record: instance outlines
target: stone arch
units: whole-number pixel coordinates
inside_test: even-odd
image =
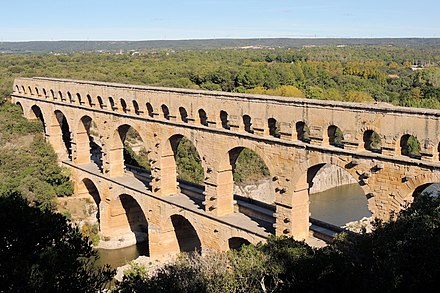
[[[68,99],[70,103],[74,103],[74,101],[72,97],[72,94],[68,91],[67,93]]]
[[[91,94],[87,94],[86,99],[87,97],[88,106],[93,107],[95,105],[91,96],[89,95]]]
[[[109,227],[112,234],[119,237],[122,235],[132,244],[144,242],[148,243],[148,229],[149,227],[147,218],[141,206],[133,196],[126,194],[122,194],[110,202],[110,220]]]
[[[279,133],[280,129],[279,124],[276,119],[272,117],[268,119],[268,125],[269,135],[278,138],[280,138],[280,134]]]
[[[67,159],[72,160],[72,140],[71,129],[69,125],[68,120],[64,113],[59,110],[54,110],[54,118],[53,125],[56,127],[51,127],[50,139],[55,151],[56,151],[62,160]]]
[[[79,105],[83,105],[84,103],[84,101],[82,101],[82,97],[81,97],[80,93],[76,93],[76,98],[77,102]]]
[[[230,128],[228,114],[226,111],[222,110],[220,112],[220,119],[222,128],[229,130]]]
[[[177,161],[177,150],[181,142],[184,137],[188,143],[189,141],[194,150],[194,155],[199,158],[200,165],[202,166],[203,172],[203,176],[202,181],[205,177],[205,173],[206,167],[203,159],[203,155],[194,143],[184,134],[177,133],[179,134],[173,134],[162,143],[163,147],[161,153],[161,169],[162,173],[161,182],[161,191],[163,195],[169,195],[174,194],[178,192],[177,187],[177,168],[178,170]],[[204,199],[204,196],[194,192],[188,192],[182,189],[181,191],[189,197],[198,204],[201,205],[201,203]],[[202,193],[204,189],[199,182],[196,187],[196,188],[201,190]],[[194,185],[191,182],[190,185]]]
[[[416,136],[407,133],[401,136],[399,144],[400,150],[400,154],[406,156],[413,158],[420,159],[421,157],[420,151],[421,149],[421,145],[419,141]]]
[[[164,104],[162,104],[161,107],[163,118],[167,119],[165,120],[170,120],[170,114],[168,106],[167,106]]]
[[[28,86],[28,94],[31,95],[33,94],[31,87],[32,86]]]
[[[254,133],[252,126],[252,120],[250,116],[246,114],[242,116],[243,121],[244,131],[248,132],[249,133]]]
[[[76,163],[81,164],[86,164],[90,163],[91,153],[91,149],[93,142],[94,144],[94,139],[90,136],[90,132],[92,125],[93,121],[91,117],[87,115],[83,115],[79,121],[75,135],[76,143]],[[102,153],[101,158],[102,160]]]
[[[24,114],[24,109],[22,105],[18,100],[15,104],[20,107],[21,114],[24,115],[25,113]]]
[[[46,89],[44,88],[42,89],[44,96],[44,98],[48,98]]]
[[[193,225],[190,222],[190,221],[181,215],[175,214],[170,217],[170,219],[174,229],[178,245],[181,252],[189,252],[202,253],[202,244],[197,232]]]
[[[79,198],[83,197],[88,198],[92,203],[93,201],[94,205],[91,210],[87,208],[88,212],[88,213],[93,214],[96,212],[96,221],[97,221],[99,225],[101,221],[100,206],[102,200],[101,198],[101,194],[96,184],[89,178],[83,178],[78,186],[78,189],[76,193]]]
[[[20,87],[17,85],[15,85],[15,88],[17,93],[21,93]]]
[[[31,120],[40,120],[43,125],[43,128],[45,133],[47,132],[46,128],[45,119],[42,111],[40,107],[36,105],[33,105],[30,110],[27,118]]]
[[[185,108],[183,107],[179,107],[180,121],[185,122],[183,123],[188,123],[188,114]]]
[[[138,102],[135,100],[132,101],[133,109],[135,114],[138,115],[140,114],[140,110]]]
[[[65,101],[65,99],[61,91],[58,91],[58,95],[61,101]]]
[[[310,142],[310,130],[307,124],[303,121],[297,121],[295,127],[296,125],[296,135],[298,140],[302,141],[307,143]]]
[[[416,192],[423,190],[422,188],[434,183],[440,183],[440,174],[437,172],[429,172],[427,173],[421,174],[417,176],[407,178],[408,180],[404,186],[398,190],[394,196],[394,201],[398,202],[398,206],[403,207],[412,202],[414,199],[413,197]]]
[[[113,98],[111,97],[108,98],[110,111],[111,109],[112,111],[116,109],[116,106]]]
[[[369,129],[364,131],[363,135],[364,149],[377,153],[381,153],[382,151],[382,141],[380,135],[375,131],[371,129]]]
[[[50,95],[51,99],[56,100],[56,96],[52,88],[50,91]]]
[[[25,94],[26,94],[26,90],[24,86],[24,85],[21,86],[22,90],[22,93]]]
[[[208,126],[208,118],[205,110],[203,109],[199,109],[198,112],[199,118],[199,122],[201,125]]]
[[[228,246],[230,250],[239,250],[245,245],[249,245],[251,244],[249,240],[246,239],[241,237],[232,237],[228,239]]]
[[[342,131],[338,126],[334,125],[330,125],[327,129],[328,140],[329,144],[339,148],[344,148],[344,135]]]
[[[104,109],[106,107],[101,96],[97,96],[98,105],[100,109]]]
[[[121,111],[124,113],[130,112],[129,111],[129,110],[128,106],[126,102],[122,97],[120,100]]]
[[[110,145],[109,159],[110,165],[110,173],[111,177],[116,177],[124,175],[125,171],[124,148],[124,143],[126,139],[127,133],[131,127],[141,139],[144,147],[148,149],[146,143],[148,142],[144,136],[142,131],[135,125],[125,123],[118,126],[113,133]]]
[[[147,102],[146,105],[147,113],[149,117],[153,118],[154,116],[154,110],[151,104],[152,103]]]
[[[38,97],[40,96],[40,93],[38,87],[35,87],[35,92]]]

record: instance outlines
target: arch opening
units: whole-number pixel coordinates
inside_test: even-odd
[[[420,143],[416,137],[410,134],[406,134],[401,137],[400,143],[401,155],[407,156],[413,158],[419,159],[421,158],[420,149],[421,151]]]
[[[227,112],[222,110],[220,113],[220,117],[222,128],[229,130],[230,129],[228,117],[228,113]]]
[[[35,92],[38,97],[40,97],[40,93],[38,88],[36,86],[35,88]]]
[[[179,182],[180,192],[186,195],[200,207],[203,207],[202,203],[204,199],[203,190],[204,192],[204,171],[199,153],[193,143],[187,138],[182,135],[175,135],[169,138],[166,152],[169,154],[162,160],[171,160],[173,161],[166,165],[170,166],[166,173],[170,175],[169,179],[170,189],[172,191],[178,180]]]
[[[328,127],[328,136],[329,144],[339,148],[344,148],[344,137],[343,133],[340,128],[334,125],[332,125]]]
[[[64,152],[69,160],[72,160],[72,138],[70,129],[69,125],[65,116],[61,111],[57,110],[54,113],[59,126],[59,128],[60,134],[63,146],[62,147],[62,152]]]
[[[80,94],[78,93],[77,92],[76,97],[77,101],[79,105],[81,105],[86,104],[84,103],[86,102],[82,101],[82,98]]]
[[[89,199],[89,203],[83,209],[87,212],[86,216],[93,219],[92,224],[96,223],[100,224],[100,208],[101,198],[98,190],[95,184],[90,179],[86,178],[82,180],[82,185],[78,193],[80,197],[84,196]]]
[[[112,97],[109,97],[108,100],[109,100],[110,110],[115,110],[117,109],[114,101]]]
[[[70,92],[67,92],[68,99],[70,103],[73,103],[74,101]]]
[[[96,124],[91,117],[87,116],[83,116],[80,121],[80,124],[78,128],[77,139],[77,162],[80,164],[85,164],[91,162],[95,163],[102,172],[103,162],[103,157],[102,150],[103,142],[100,135]]]
[[[245,115],[244,114],[243,119],[244,130],[249,133],[254,133],[253,129],[252,128],[252,120],[250,116],[249,115]]]
[[[61,91],[58,91],[58,95],[61,101],[65,101],[65,99]]]
[[[139,107],[139,103],[138,105],[137,101],[133,100],[132,102],[135,115],[136,114],[137,115],[141,114],[140,108]]]
[[[95,105],[92,99],[92,98],[88,93],[86,97],[87,98],[88,104],[91,108],[92,107]]]
[[[296,124],[297,139],[299,140],[307,143],[310,142],[310,132],[309,128],[305,122],[301,121],[300,121],[296,123]]]
[[[23,115],[24,115],[24,110],[22,104],[20,102],[16,102],[16,104],[20,109],[20,114]]]
[[[182,122],[187,123],[188,123],[188,114],[185,108],[183,107],[179,107],[180,119]]]
[[[199,109],[198,111],[199,117],[199,121],[201,125],[208,126],[208,118],[206,113],[203,109]]]
[[[149,117],[153,118],[154,116],[154,110],[151,104],[150,103],[146,103],[147,113]]]
[[[46,132],[46,126],[45,122],[41,109],[36,105],[34,105],[31,107],[30,116],[29,118],[32,120],[38,120],[41,122],[42,128],[44,131],[45,134]]]
[[[126,194],[121,194],[119,198],[121,205],[125,212],[125,222],[124,220],[121,228],[125,230],[134,234],[137,243],[143,243],[145,242],[148,247],[148,222],[142,209],[138,202],[131,196]]]
[[[243,246],[248,245],[250,245],[250,242],[246,239],[239,237],[233,237],[229,239],[228,240],[228,245],[230,250],[240,250]]]
[[[322,163],[310,167],[307,171],[307,182],[309,187],[308,191],[309,195],[312,229],[313,231],[313,225],[318,226],[322,226],[321,222],[340,227],[347,225],[356,231],[356,227],[361,227],[364,222],[369,222],[371,215],[372,215],[368,207],[368,199],[358,182],[347,170],[335,165]]]
[[[375,131],[371,130],[366,130],[368,131],[365,131],[363,136],[364,146],[365,149],[376,153],[380,153],[382,152],[382,148],[381,139],[379,135]]]
[[[432,182],[430,183],[422,184],[415,189],[412,195],[413,200],[417,200],[421,195],[426,195],[432,197],[439,197],[440,195],[440,182]]]
[[[57,98],[53,90],[51,88],[50,93],[50,95],[53,100],[56,100]]]
[[[276,222],[272,214],[276,211],[275,204],[275,190],[270,176],[271,176],[269,169],[264,160],[253,150],[243,147],[237,147],[229,150],[229,162],[230,166],[229,171],[224,171],[221,175],[223,180],[231,180],[231,195],[237,203],[238,211],[257,223],[267,231],[274,234],[273,224]]]
[[[106,108],[106,105],[105,105],[101,96],[97,96],[98,104],[99,108],[102,109]]]
[[[163,117],[164,119],[169,120],[170,120],[170,114],[169,109],[166,105],[162,104],[161,106]]]
[[[180,215],[172,215],[171,220],[175,233],[179,247],[181,252],[187,252],[202,253],[202,247],[200,239],[195,229],[189,221],[184,217]]]
[[[268,122],[269,135],[278,138],[280,138],[280,128],[279,124],[275,118],[270,118],[269,117]]]
[[[125,113],[129,112],[127,104],[125,100],[121,98],[120,101],[121,109],[123,113]]]

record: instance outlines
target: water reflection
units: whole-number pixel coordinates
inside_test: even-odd
[[[321,192],[310,195],[310,207],[311,217],[334,225],[341,226],[345,225],[348,222],[358,220],[364,217],[370,217],[371,213],[368,209],[368,203],[363,191],[358,184],[350,184],[337,187]]]
[[[100,258],[97,263],[101,265],[105,264],[109,264],[112,268],[116,268],[124,265],[130,261],[135,259],[141,255],[145,255],[148,256],[148,245],[145,243],[138,243],[138,244],[123,248],[117,249],[98,249],[99,254]]]

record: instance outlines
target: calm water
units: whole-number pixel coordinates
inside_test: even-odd
[[[125,248],[115,249],[98,249],[100,257],[97,264],[109,264],[112,268],[116,268],[124,265],[130,261],[137,258],[141,255],[148,255],[148,245],[145,243],[139,243]]]
[[[370,217],[371,213],[368,209],[367,200],[361,187],[357,184],[351,184],[333,188],[326,191],[310,195],[310,207],[311,217],[319,220],[333,224],[338,226],[342,226],[348,222],[360,219],[364,217]]]

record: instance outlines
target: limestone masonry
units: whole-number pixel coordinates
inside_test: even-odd
[[[363,189],[373,216],[387,220],[391,215],[413,200],[413,194],[427,184],[440,181],[439,171],[440,111],[377,105],[204,91],[46,78],[16,78],[11,102],[20,104],[27,119],[43,119],[45,126],[45,134],[63,163],[71,168],[76,196],[92,195],[99,208],[101,234],[109,239],[136,238],[142,233],[148,233],[150,255],[155,257],[179,251],[179,232],[177,223],[190,223],[200,240],[202,251],[227,250],[234,239],[242,239],[254,243],[266,239],[268,232],[257,225],[253,226],[241,218],[234,206],[232,168],[238,155],[243,148],[251,149],[263,159],[270,172],[275,195],[273,222],[275,235],[289,235],[302,240],[309,234],[309,184],[324,163],[344,168]],[[202,208],[197,208],[181,195],[176,177],[175,148],[183,136],[189,139],[195,146],[201,158],[205,176]],[[150,186],[138,185],[124,168],[123,143],[128,126],[133,127],[141,136],[152,168]],[[92,166],[90,156],[89,128],[91,121],[96,125],[102,144],[102,171]],[[420,156],[403,156],[401,147],[407,135],[414,135],[421,144]],[[366,150],[365,136],[374,130],[381,139],[380,149]],[[71,150],[66,150],[60,116],[65,116],[70,130]],[[335,125],[343,132],[344,138],[340,144],[333,143],[332,129]],[[139,223],[143,217],[148,226],[133,229],[133,222]],[[121,197],[130,197],[129,204],[122,202]],[[307,130],[307,137],[302,135]]]

